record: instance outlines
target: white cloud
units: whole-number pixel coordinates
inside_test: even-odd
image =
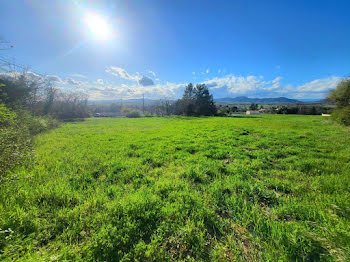
[[[80,86],[84,83],[83,82],[76,80],[72,78],[67,78],[65,81],[66,83],[70,85]]]
[[[281,77],[277,77],[270,81],[264,81],[263,78],[255,76],[241,76],[229,75],[220,78],[216,77],[210,80],[203,82],[208,85],[211,89],[215,89],[226,88],[228,93],[235,94],[243,94],[256,93],[264,91],[264,92],[275,89],[278,89],[280,86]]]
[[[54,84],[60,84],[65,82],[58,76],[56,75],[44,75],[38,74],[34,72],[30,71],[29,71],[25,73],[25,75],[26,79],[30,81],[46,82],[50,82]],[[23,75],[23,73],[19,72],[9,72],[7,73],[0,73],[1,78],[2,77],[9,78],[17,78]]]
[[[295,97],[323,97],[327,95],[330,91],[335,89],[337,85],[341,80],[341,78],[337,76],[333,76],[326,78],[313,80],[297,87],[295,91]]]
[[[215,97],[215,93],[224,94],[227,96],[235,96],[242,95],[260,97],[269,97],[286,96],[292,98],[320,98],[324,97],[332,90],[336,88],[336,86],[341,79],[340,77],[336,76],[314,80],[298,86],[294,86],[289,84],[282,85],[282,77],[278,76],[271,80],[264,80],[264,76],[242,76],[229,75],[222,77],[217,77],[203,82],[211,89]]]
[[[105,84],[104,83],[104,80],[102,79],[97,79],[96,82],[97,83],[101,85]]]
[[[88,78],[84,75],[80,74],[72,74],[69,76],[73,77],[80,78]]]
[[[332,77],[320,79],[317,79],[297,87],[298,92],[317,92],[315,93],[322,92],[328,92],[331,90],[335,89],[337,84],[338,84],[341,79],[341,78],[336,76],[332,76]]]
[[[138,74],[134,75],[130,75],[125,69],[118,67],[112,66],[108,66],[105,71],[108,73],[126,80],[130,80],[137,81],[139,77]]]
[[[114,99],[118,99],[122,97],[125,99],[137,98],[141,98],[143,94],[148,98],[157,99],[165,99],[163,98],[173,99],[178,98],[182,93],[185,86],[184,84],[177,84],[169,82],[163,85],[144,86],[138,85],[128,85],[124,84],[116,85],[92,86],[85,87],[89,95],[91,100]]]
[[[210,70],[209,67],[206,71],[207,75],[210,71]]]
[[[45,78],[46,80],[57,83],[61,83],[63,82],[62,80],[59,76],[55,75],[46,75]]]
[[[148,73],[152,74],[154,78],[155,76],[156,78],[156,73],[150,70],[148,70]]]

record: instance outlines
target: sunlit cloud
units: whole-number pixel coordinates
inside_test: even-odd
[[[76,80],[72,78],[67,78],[66,81],[66,83],[70,85],[74,85],[79,86],[83,84],[83,82]]]
[[[317,79],[306,83],[297,87],[296,90],[296,97],[313,96],[324,96],[328,94],[332,90],[336,89],[337,84],[341,81],[341,77],[335,76],[330,77],[321,79]]]
[[[138,81],[139,77],[138,75],[133,75],[129,74],[126,70],[120,67],[110,66],[108,67],[107,67],[105,71],[117,77],[119,77],[126,80],[131,80]]]
[[[57,83],[61,83],[63,82],[62,80],[59,76],[55,75],[46,75],[45,78],[46,80]]]

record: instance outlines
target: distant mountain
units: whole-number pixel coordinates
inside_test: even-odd
[[[227,97],[223,98],[215,99],[215,102],[230,103],[248,103],[267,104],[288,104],[301,103],[303,102],[294,99],[290,99],[285,97],[271,98],[249,98],[245,96],[240,96],[238,97],[233,98],[231,97]]]

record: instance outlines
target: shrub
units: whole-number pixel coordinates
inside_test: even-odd
[[[334,111],[332,115],[335,120],[342,124],[346,125],[350,125],[350,78],[345,78],[337,85],[337,89],[332,92],[329,94],[329,98],[336,103],[337,108],[338,109]]]
[[[141,117],[141,116],[140,112],[136,110],[133,110],[131,111],[127,113],[126,112],[126,117],[131,118],[136,118]]]
[[[145,112],[144,115],[144,117],[153,117],[153,115],[149,112]]]
[[[19,111],[17,112],[18,120],[21,124],[21,125],[26,126],[31,136],[34,136],[42,132],[58,127],[59,123],[59,121],[49,116],[43,117],[45,116],[34,116],[29,113],[26,111]]]
[[[58,121],[50,117],[37,117],[32,115],[26,111],[23,110],[13,111],[0,103],[0,180],[11,170],[17,166],[24,163],[32,157],[32,137],[40,133],[58,126]]]
[[[7,173],[7,172],[22,163],[31,156],[32,152],[31,147],[31,140],[30,133],[27,127],[21,124],[18,118],[16,113],[5,107],[4,105],[0,105],[0,182]]]
[[[333,119],[340,123],[344,125],[350,125],[350,106],[340,109],[336,110],[332,113],[332,115]]]

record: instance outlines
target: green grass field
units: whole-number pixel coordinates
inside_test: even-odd
[[[64,124],[59,128],[39,136],[35,145],[36,157],[30,168],[21,167],[13,173],[13,178],[0,185],[0,259],[26,261],[178,261],[350,261],[350,129],[333,124],[319,116],[266,115],[253,117],[227,118],[152,118],[129,119],[123,118],[90,119],[84,122]]]

